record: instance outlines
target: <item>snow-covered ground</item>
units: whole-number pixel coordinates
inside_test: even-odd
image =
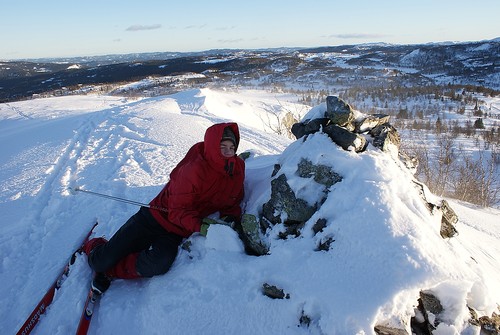
[[[440,216],[428,211],[411,181],[412,176],[402,165],[372,146],[365,153],[357,154],[339,149],[324,134],[315,134],[306,141],[293,141],[272,133],[268,127],[274,120],[266,116],[267,111],[302,110],[292,97],[256,91],[225,92],[204,89],[188,91],[165,97],[133,99],[107,96],[73,96],[0,104],[0,211],[3,215],[0,230],[0,309],[2,334],[11,334],[17,331],[42,297],[82,238],[97,220],[96,235],[111,236],[138,208],[134,206],[81,193],[73,194],[67,188],[78,186],[93,191],[148,203],[167,182],[169,173],[192,144],[203,139],[204,130],[214,123],[231,120],[239,123],[242,140],[239,151],[249,150],[254,154],[247,162],[246,195],[243,206],[248,213],[256,214],[270,196],[269,183],[274,164],[281,164],[283,172],[292,180],[297,162],[304,157],[315,163],[330,166],[345,179],[330,189],[326,200],[304,229],[301,238],[278,240],[278,225],[265,237],[270,246],[270,255],[258,257],[246,255],[236,233],[226,226],[212,226],[206,238],[198,235],[191,236],[191,252],[182,249],[173,267],[166,275],[133,281],[116,280],[103,297],[90,329],[91,334],[369,334],[377,324],[396,325],[413,314],[420,290],[431,289],[440,299],[446,312],[436,334],[478,334],[478,330],[467,325],[469,317],[466,303],[481,315],[490,315],[500,303],[500,210],[479,208],[450,200],[460,219],[457,225],[459,236],[446,240],[439,236]],[[71,334],[76,330],[91,276],[85,256],[79,256],[53,302],[34,330],[33,334]],[[319,197],[312,181],[302,182],[298,179],[290,185],[307,200],[314,202]],[[274,300],[262,295],[263,283],[276,285],[291,295],[289,299]],[[327,218],[327,227],[315,236],[310,230],[318,218]],[[315,250],[320,240],[330,237],[335,240],[328,252]],[[309,327],[300,324],[302,314],[311,319]]]

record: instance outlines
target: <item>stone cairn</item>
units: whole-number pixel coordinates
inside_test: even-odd
[[[277,224],[283,224],[286,229],[277,236],[282,239],[299,236],[306,223],[326,199],[329,188],[334,184],[342,181],[342,177],[328,166],[316,165],[303,158],[297,166],[297,176],[304,178],[314,178],[315,182],[323,187],[324,197],[315,205],[309,205],[305,200],[297,198],[287,181],[286,175],[280,172],[281,166],[276,165],[271,177],[271,198],[262,206],[262,212],[259,218],[251,214],[244,214],[240,226],[236,227],[248,254],[259,256],[268,254],[269,249],[261,237],[268,229]],[[411,170],[416,171],[417,162],[400,151],[400,137],[397,131],[389,122],[390,116],[382,114],[367,115],[354,110],[351,106],[336,96],[327,96],[326,101],[326,109],[316,117],[294,124],[290,130],[298,140],[321,131],[330,137],[333,142],[345,150],[357,152],[364,152],[370,143],[375,147],[389,154],[395,159],[399,159]],[[430,291],[422,291],[418,300],[418,308],[425,320],[411,319],[412,334],[431,334],[439,322],[439,317],[433,320],[428,315],[439,315],[444,312],[439,301]],[[440,211],[442,215],[440,235],[444,238],[451,238],[457,234],[455,227],[458,217],[446,201],[436,204],[427,200],[428,188],[415,179],[413,181],[422,198],[431,212]],[[290,294],[271,284],[263,283],[263,294],[274,299],[288,299]],[[408,334],[405,327],[394,327],[386,325],[377,325],[374,329],[376,334],[395,335]],[[498,329],[498,320],[490,318],[478,319],[471,310],[471,323],[476,322],[481,329]],[[329,251],[334,238],[327,238],[320,242],[316,249],[318,251]],[[325,219],[318,219],[311,229],[315,235],[328,225]],[[300,323],[306,326],[310,324],[311,318],[303,312]],[[243,153],[243,159],[248,158],[248,153]],[[402,325],[409,322],[402,320]],[[287,218],[282,222],[283,217]]]
[[[317,112],[316,116],[294,124],[291,130],[297,140],[306,139],[308,135],[316,133],[321,131],[330,137],[332,141],[345,150],[360,152],[364,152],[370,143],[375,147],[389,154],[395,159],[401,159],[408,168],[416,170],[417,162],[400,151],[400,137],[397,131],[389,122],[390,116],[383,114],[376,114],[368,115],[355,110],[348,104],[336,96],[327,96],[326,101],[326,110]],[[278,175],[281,167],[277,165],[272,173],[271,188],[271,199],[263,205],[262,215],[258,218],[250,214],[244,214],[239,232],[248,253],[256,255],[264,255],[268,253],[268,248],[259,236],[268,229],[277,224],[283,223],[287,229],[280,235],[281,239],[291,235],[300,236],[300,231],[325,199],[329,188],[336,183],[342,181],[342,177],[329,167],[320,165],[315,165],[304,159],[297,165],[297,176],[305,178],[313,177],[318,184],[323,185],[325,197],[315,206],[309,206],[305,200],[297,198],[289,185],[285,174]],[[425,195],[428,191],[425,185],[414,179],[416,186],[430,211],[442,210],[442,219],[441,234],[443,238],[453,237],[457,232],[454,226],[459,219],[447,202],[443,200],[440,204],[435,204],[428,201]],[[317,250],[328,250],[332,241],[323,241]],[[320,231],[326,224],[321,218],[312,229]],[[286,218],[285,222],[281,222],[282,212]]]
[[[372,144],[386,152],[390,152],[394,149],[398,152],[400,145],[400,138],[398,132],[393,126],[389,124],[390,115],[380,114],[367,115],[357,112],[348,104],[341,99],[335,96],[328,96],[326,99],[326,110],[323,116],[294,124],[291,130],[294,135],[297,139],[302,138],[303,136],[315,133],[322,129],[334,142],[345,150],[353,150],[357,152],[365,151],[369,142],[365,134],[372,138]]]

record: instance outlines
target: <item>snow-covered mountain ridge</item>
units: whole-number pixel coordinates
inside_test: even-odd
[[[4,220],[0,236],[2,291],[0,305],[2,328],[8,333],[16,332],[79,240],[96,220],[100,222],[96,234],[110,237],[137,209],[127,205],[85,195],[70,195],[68,187],[77,185],[95,191],[148,202],[168,180],[168,174],[192,144],[201,140],[205,129],[214,123],[232,119],[240,124],[242,137],[240,150],[254,153],[247,161],[246,197],[243,205],[247,213],[257,214],[270,194],[270,181],[275,164],[280,164],[295,190],[305,199],[314,202],[318,195],[313,181],[299,179],[295,174],[297,164],[303,157],[316,164],[331,166],[344,179],[329,189],[327,198],[297,238],[278,239],[282,226],[277,225],[268,233],[269,255],[258,257],[246,255],[236,233],[226,226],[212,226],[206,238],[192,235],[190,252],[183,249],[170,273],[156,278],[132,281],[116,280],[103,298],[90,330],[92,334],[211,334],[230,333],[253,334],[372,334],[376,325],[411,327],[400,322],[414,316],[420,290],[430,290],[439,297],[445,312],[440,315],[436,334],[479,334],[478,328],[467,323],[470,316],[467,306],[475,309],[480,316],[493,314],[500,300],[500,268],[496,255],[500,252],[499,210],[475,208],[467,204],[451,202],[460,219],[457,225],[459,236],[444,240],[439,234],[440,215],[429,211],[414,186],[411,173],[399,162],[371,145],[363,154],[343,150],[322,133],[311,134],[306,140],[293,141],[271,133],[263,121],[261,105],[282,105],[287,98],[252,91],[222,92],[205,89],[182,92],[169,96],[133,99],[108,96],[77,96],[26,101],[0,105],[0,137],[2,144],[0,164],[0,206]],[[62,288],[35,330],[35,334],[61,334],[74,333],[91,274],[84,256],[78,258]],[[289,299],[271,299],[262,294],[263,283],[275,285],[289,294]],[[330,236],[335,240],[328,251],[317,251],[317,243]],[[315,235],[311,228],[318,218],[326,218],[327,226]]]
[[[476,42],[458,43],[409,45],[370,44],[307,48],[290,48],[259,50],[213,50],[197,53],[155,53],[74,58],[70,59],[50,59],[0,62],[0,102],[14,101],[44,94],[63,94],[89,86],[97,86],[100,91],[107,86],[153,77],[163,77],[191,73],[202,74],[204,78],[192,79],[185,84],[198,87],[209,85],[220,86],[282,85],[289,88],[307,90],[313,87],[317,90],[334,86],[343,87],[368,87],[449,85],[472,85],[494,90],[500,90],[499,69],[500,41],[493,40]]]

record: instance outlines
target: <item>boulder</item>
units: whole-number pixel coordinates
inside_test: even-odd
[[[255,216],[251,214],[243,214],[241,222],[241,227],[239,233],[241,239],[245,246],[245,250],[247,254],[255,255],[258,256],[265,255],[269,252],[268,248],[262,240],[260,234],[260,226]]]
[[[350,105],[345,102],[341,99],[335,96],[327,96],[326,101],[327,109],[325,113],[326,118],[330,119],[331,123],[338,125],[342,127],[345,127],[349,130],[354,130],[354,121],[355,119],[354,112]]]
[[[322,127],[324,127],[328,124],[330,120],[327,118],[316,118],[318,119],[313,119],[306,122],[302,122],[296,123],[292,125],[291,130],[292,134],[298,139],[306,135],[312,134],[320,131]]]
[[[313,178],[314,181],[325,186],[327,189],[336,183],[342,181],[342,176],[341,176],[331,169],[333,168],[323,165],[315,165],[307,159],[303,159],[299,162],[297,171],[298,175],[303,178]]]
[[[332,139],[332,141],[341,147],[345,150],[350,151],[361,152],[365,150],[368,144],[368,143],[364,137],[349,131],[337,125],[333,124],[324,128],[324,132]]]
[[[441,210],[442,214],[440,234],[443,238],[450,238],[456,235],[458,232],[455,227],[455,226],[458,221],[458,217],[454,211],[446,200],[442,200],[441,205],[439,208]]]
[[[302,223],[306,222],[315,212],[316,208],[308,205],[306,201],[297,198],[287,182],[287,177],[283,174],[282,174],[271,181],[271,199],[263,205],[263,217],[272,224],[276,224],[283,223],[282,218],[289,222]]]
[[[393,151],[397,158],[401,141],[400,142],[400,137],[397,131],[393,126],[388,123],[384,123],[375,127],[369,132],[373,138],[373,145],[381,149],[382,151],[392,153]]]
[[[368,115],[367,117],[355,122],[355,130],[353,130],[357,133],[363,133],[369,131],[374,128],[382,124],[388,123],[390,118],[390,116],[385,114],[371,114],[373,115]]]

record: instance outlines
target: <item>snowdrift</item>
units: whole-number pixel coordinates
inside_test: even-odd
[[[409,320],[415,313],[420,291],[429,290],[439,298],[444,308],[435,334],[478,334],[480,329],[469,324],[469,306],[482,315],[492,315],[500,301],[500,265],[496,258],[500,251],[499,210],[480,209],[450,201],[460,218],[458,225],[459,237],[444,240],[440,235],[440,213],[429,211],[413,182],[413,176],[402,163],[370,145],[364,153],[347,152],[334,144],[325,134],[316,133],[303,140],[292,141],[265,131],[266,125],[251,111],[263,101],[280,111],[281,103],[272,95],[253,91],[221,92],[205,89],[156,98],[130,100],[123,98],[100,96],[54,98],[0,105],[0,137],[1,141],[0,204],[4,223],[0,229],[1,274],[2,282],[0,304],[3,331],[10,334],[17,331],[55,277],[78,241],[97,219],[97,235],[111,236],[138,208],[85,195],[70,195],[68,187],[78,185],[95,191],[147,202],[168,182],[168,174],[190,146],[201,139],[205,129],[214,123],[229,119],[240,123],[242,141],[239,150],[253,153],[247,161],[246,194],[243,205],[245,212],[258,215],[269,196],[274,165],[279,163],[296,195],[313,204],[326,194],[326,198],[297,238],[278,238],[283,225],[273,226],[263,237],[269,246],[269,255],[257,257],[246,255],[236,232],[225,226],[212,226],[206,238],[195,234],[189,239],[190,247],[181,251],[172,269],[164,276],[132,281],[116,280],[103,297],[90,329],[90,334],[214,334],[229,333],[252,334],[373,334],[376,324],[410,330]],[[66,334],[75,332],[90,279],[90,271],[82,255],[77,259],[61,289],[35,329],[34,334]],[[303,158],[330,167],[344,178],[324,192],[314,181],[296,176],[297,163]],[[261,292],[264,283],[280,287],[289,297],[284,299],[271,299]],[[317,219],[326,219],[328,225],[315,235],[312,228]],[[328,251],[317,251],[317,245],[327,238],[334,240]]]

